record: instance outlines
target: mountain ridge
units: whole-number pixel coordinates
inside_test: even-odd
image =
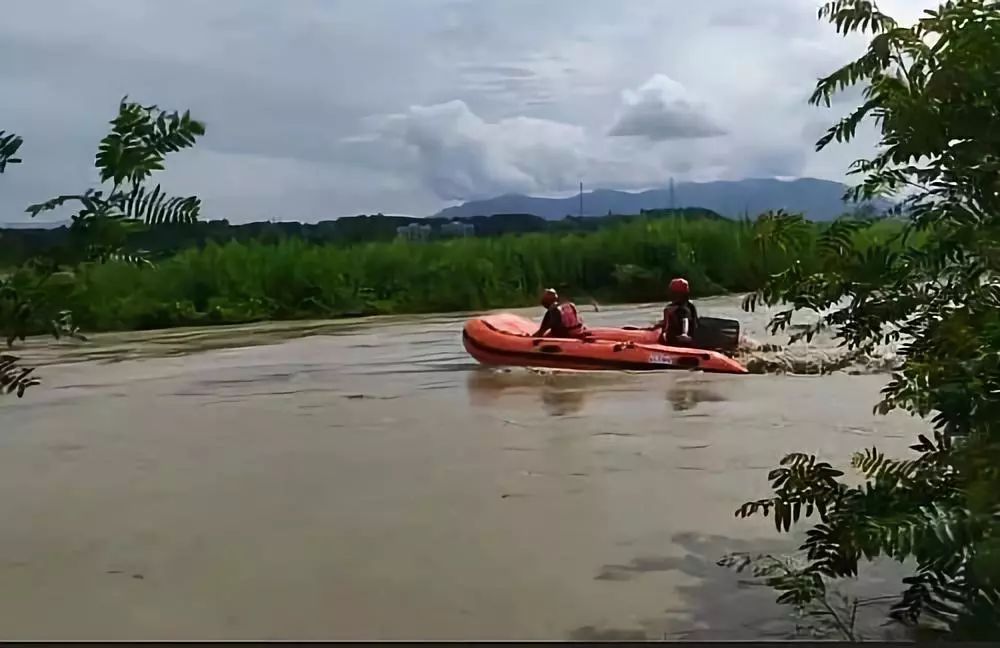
[[[741,180],[678,183],[673,187],[631,192],[599,188],[583,194],[583,217],[599,217],[609,214],[636,214],[643,210],[671,208],[696,207],[710,210],[730,218],[738,218],[746,214],[754,216],[765,211],[783,209],[790,212],[802,213],[812,221],[830,221],[861,206],[845,203],[842,198],[847,186],[842,183],[814,178],[783,180],[772,178],[753,178]],[[579,194],[561,198],[543,198],[514,193],[508,193],[488,199],[471,201],[443,209],[429,217],[447,219],[508,213],[528,213],[550,220],[558,220],[568,215],[579,216]],[[875,211],[884,211],[892,205],[886,200],[877,200],[870,204]]]

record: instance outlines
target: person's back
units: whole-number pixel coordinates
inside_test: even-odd
[[[689,284],[685,279],[675,278],[670,283],[669,290],[671,300],[664,310],[660,342],[672,346],[688,346],[692,344],[692,338],[698,326],[698,319],[697,310],[689,298]]]
[[[687,299],[672,301],[664,308],[664,328],[663,339],[665,343],[673,346],[689,344],[694,333],[697,328],[697,312],[693,303]]]

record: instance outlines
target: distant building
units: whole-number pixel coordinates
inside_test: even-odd
[[[471,224],[458,221],[444,223],[440,228],[440,232],[443,237],[469,237],[475,235],[475,227]]]
[[[432,227],[428,224],[411,223],[404,226],[400,226],[396,228],[397,236],[408,241],[426,241],[430,236]]]

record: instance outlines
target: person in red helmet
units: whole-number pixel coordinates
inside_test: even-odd
[[[560,304],[557,292],[551,288],[545,290],[542,294],[540,302],[546,311],[538,331],[532,337],[541,337],[547,335],[551,337],[570,338],[579,338],[584,336],[586,331],[575,305],[570,302]]]
[[[675,278],[670,281],[668,290],[670,301],[664,309],[663,320],[653,327],[661,329],[660,343],[671,346],[690,346],[692,342],[692,337],[698,326],[698,316],[696,308],[689,298],[690,290],[689,282],[682,278]]]

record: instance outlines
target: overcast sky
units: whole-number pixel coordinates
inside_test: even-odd
[[[669,181],[806,175],[842,181],[847,163],[869,151],[873,138],[816,155],[812,143],[858,96],[847,97],[830,111],[806,105],[815,80],[860,52],[864,41],[842,38],[816,17],[817,0],[78,0],[33,0],[5,4],[0,25],[0,128],[23,135],[23,162],[0,177],[0,220],[25,222],[24,206],[60,193],[81,191],[93,182],[92,157],[122,94],[170,108],[188,108],[207,124],[207,134],[194,150],[169,159],[163,182],[172,192],[202,196],[205,218],[311,220],[373,212],[427,215],[450,203],[511,192],[547,195],[574,191],[581,178],[588,187],[638,189],[666,185]],[[921,0],[881,0],[884,10],[908,22],[933,3]]]

